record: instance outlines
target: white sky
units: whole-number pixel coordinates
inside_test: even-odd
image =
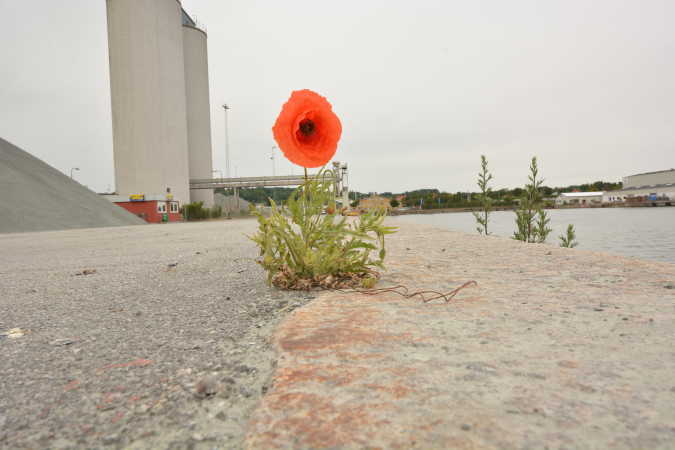
[[[352,189],[363,191],[401,191],[433,186],[447,191],[474,190],[480,154],[487,155],[498,188],[525,184],[530,156],[537,155],[548,186],[617,179],[629,174],[675,167],[675,2],[668,0],[510,0],[451,1],[447,0],[312,0],[183,0],[186,10],[208,28],[214,168],[225,170],[222,102],[231,104],[230,123],[231,158],[239,176],[271,175],[272,124],[292,90],[310,88],[329,98],[343,123],[343,138],[335,158],[350,163]],[[105,0],[0,0],[0,135],[62,171],[77,167],[76,179],[101,192],[114,185]],[[277,174],[289,174],[292,166],[277,152]]]

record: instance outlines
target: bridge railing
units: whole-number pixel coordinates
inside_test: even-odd
[[[303,184],[305,181],[304,175],[290,175],[286,176],[274,176],[252,177],[224,178],[202,179],[190,179],[190,189],[204,189],[227,188],[267,187],[295,186]],[[325,175],[327,179],[334,179],[334,176]],[[307,174],[311,177],[317,174]]]

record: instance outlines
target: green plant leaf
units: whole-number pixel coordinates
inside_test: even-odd
[[[251,213],[259,220],[258,232],[249,238],[260,248],[260,264],[268,273],[268,282],[273,283],[279,279],[279,285],[306,285],[305,281],[319,279],[323,277],[363,279],[372,275],[372,267],[381,267],[386,253],[384,246],[384,236],[396,232],[396,228],[382,225],[386,214],[385,210],[369,212],[354,220],[349,220],[345,217],[321,214],[326,205],[334,205],[335,199],[333,172],[322,169],[317,176],[310,178],[292,193],[283,206],[270,199],[271,211],[269,217],[265,217],[261,211],[252,206]],[[377,250],[379,259],[371,259],[370,253]]]

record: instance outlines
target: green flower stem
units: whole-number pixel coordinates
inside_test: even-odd
[[[251,237],[260,247],[260,263],[268,272],[268,281],[280,287],[304,289],[317,283],[347,283],[371,283],[375,281],[373,267],[382,267],[385,254],[384,235],[394,232],[395,228],[383,226],[385,211],[374,211],[363,215],[353,222],[343,218],[338,219],[332,214],[325,216],[321,214],[323,208],[334,203],[334,190],[333,173],[323,168],[317,177],[306,177],[305,183],[294,192],[282,208],[272,201],[272,212],[269,218],[264,217],[260,211],[252,206],[252,213],[257,216],[260,225],[258,233]],[[376,252],[377,256],[371,258],[371,252]]]

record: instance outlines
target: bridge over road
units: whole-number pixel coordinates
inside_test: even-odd
[[[226,178],[200,179],[190,179],[190,189],[209,189],[224,188],[228,189],[237,188],[275,187],[299,186],[305,182],[304,175],[291,175],[289,176],[274,176],[252,177]],[[314,176],[317,174],[311,174],[307,176]],[[327,178],[335,178],[331,176]]]
[[[234,189],[235,197],[238,197],[238,190],[244,188],[271,187],[289,187],[302,185],[305,181],[305,175],[289,175],[285,176],[273,176],[251,177],[197,179],[190,179],[190,189],[215,189],[219,188]],[[332,171],[326,172],[323,176],[328,179],[334,181],[336,197],[341,197],[342,205],[348,205],[348,174],[347,165],[338,162],[334,162]],[[318,174],[308,174],[309,177],[313,177]]]

